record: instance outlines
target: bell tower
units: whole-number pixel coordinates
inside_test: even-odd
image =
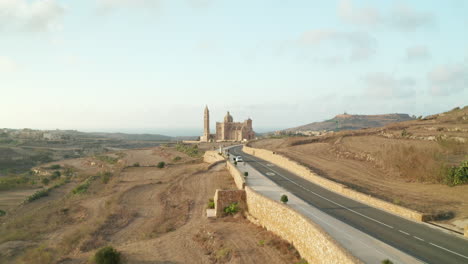
[[[210,138],[209,118],[209,110],[207,106],[206,105],[204,112],[204,130],[203,139],[207,142],[209,142]]]

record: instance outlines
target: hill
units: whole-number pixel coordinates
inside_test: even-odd
[[[420,119],[394,123],[381,127],[325,133],[319,136],[274,137],[263,139],[249,143],[252,147],[269,149],[307,166],[321,176],[343,184],[351,188],[396,204],[433,215],[433,220],[461,233],[468,222],[468,203],[464,202],[468,199],[468,176],[462,172],[468,161],[468,105],[463,108],[457,107],[450,111],[425,117]]]
[[[293,128],[287,129],[283,131],[289,132],[312,131],[325,131],[357,130],[359,129],[384,126],[391,123],[413,120],[416,119],[411,117],[407,114],[400,114],[394,113],[396,114],[370,115],[354,115],[344,114],[338,115],[331,119],[321,122],[316,122]]]

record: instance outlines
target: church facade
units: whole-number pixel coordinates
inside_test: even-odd
[[[206,105],[204,113],[204,134],[200,137],[200,141],[204,142],[217,141],[240,141],[251,140],[255,138],[255,134],[252,127],[252,121],[250,118],[242,122],[234,122],[232,117],[228,111],[224,118],[224,122],[216,122],[216,134],[210,134],[209,119],[209,110]]]

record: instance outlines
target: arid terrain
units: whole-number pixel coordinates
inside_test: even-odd
[[[450,167],[459,165],[461,161],[468,160],[468,107],[461,109],[455,109],[446,113],[427,117],[417,120],[391,124],[384,127],[352,131],[332,132],[322,136],[314,137],[290,137],[266,139],[259,140],[250,144],[253,147],[268,149],[284,155],[305,165],[320,175],[349,186],[363,192],[403,206],[434,215],[434,220],[455,230],[461,232],[464,225],[468,224],[468,184],[450,187],[446,182],[446,176]]]
[[[18,206],[31,192],[20,194],[5,202],[12,192],[0,192],[0,203],[8,204],[7,214],[0,218],[0,263],[92,263],[92,257],[99,247],[111,245],[121,252],[125,263],[296,263],[301,259],[293,247],[269,232],[248,222],[241,214],[215,219],[207,219],[206,212],[208,199],[213,197],[216,189],[234,188],[233,180],[222,163],[212,168],[201,161],[200,154],[190,156],[171,147],[157,147],[148,149],[128,150],[108,154],[106,159],[87,158],[73,159],[52,163],[61,165],[61,171],[71,167],[73,172],[67,176],[68,181],[50,191],[48,196]],[[162,161],[167,164],[163,169],[154,165]],[[213,149],[215,145],[207,145],[200,148]]]

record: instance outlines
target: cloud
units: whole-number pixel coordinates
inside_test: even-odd
[[[340,18],[344,21],[352,24],[368,26],[385,26],[404,31],[413,31],[420,28],[429,27],[435,24],[435,16],[431,13],[418,11],[406,4],[402,3],[393,5],[390,12],[385,13],[376,8],[371,6],[361,7],[355,6],[352,0],[341,0],[338,5],[337,11]]]
[[[429,59],[431,55],[427,47],[423,45],[416,45],[418,46],[414,46],[407,48],[406,53],[406,60],[409,61],[417,61]]]
[[[19,67],[15,62],[10,59],[6,57],[1,57],[0,55],[0,73],[9,73],[16,72],[19,68]]]
[[[59,22],[66,10],[55,0],[35,0],[31,1],[23,0],[0,0],[0,30],[27,31],[37,32],[53,30],[59,27]]]
[[[468,89],[468,68],[466,65],[458,64],[449,64],[447,65],[438,66],[428,73],[427,78],[429,82],[430,86],[430,93],[434,95],[448,95],[459,92],[465,89]]]
[[[382,72],[375,72],[368,74],[362,78],[367,87],[366,90],[367,94],[373,97],[396,98],[402,98],[412,96],[415,92],[413,87],[416,85],[416,81],[410,77],[397,78],[392,75]]]
[[[339,48],[333,50],[345,50],[349,61],[358,61],[370,58],[375,52],[376,40],[366,33],[358,32],[342,32],[331,30],[312,30],[303,33],[298,40],[299,44],[306,46],[312,46],[318,49],[326,47],[337,47]],[[340,58],[341,54],[334,54],[326,58]]]
[[[435,23],[435,18],[433,14],[423,12],[419,12],[415,10],[408,5],[404,4],[400,4],[394,7],[390,21],[391,24],[396,27],[403,30],[410,31],[416,30],[416,29],[430,26]]]
[[[98,12],[102,14],[106,14],[116,9],[136,8],[151,9],[155,9],[160,7],[160,0],[97,0],[98,8]]]
[[[381,23],[381,16],[379,12],[376,8],[370,7],[361,7],[361,8],[354,6],[351,0],[341,0],[338,5],[338,13],[341,18],[345,21],[352,23],[366,25],[375,25]]]

